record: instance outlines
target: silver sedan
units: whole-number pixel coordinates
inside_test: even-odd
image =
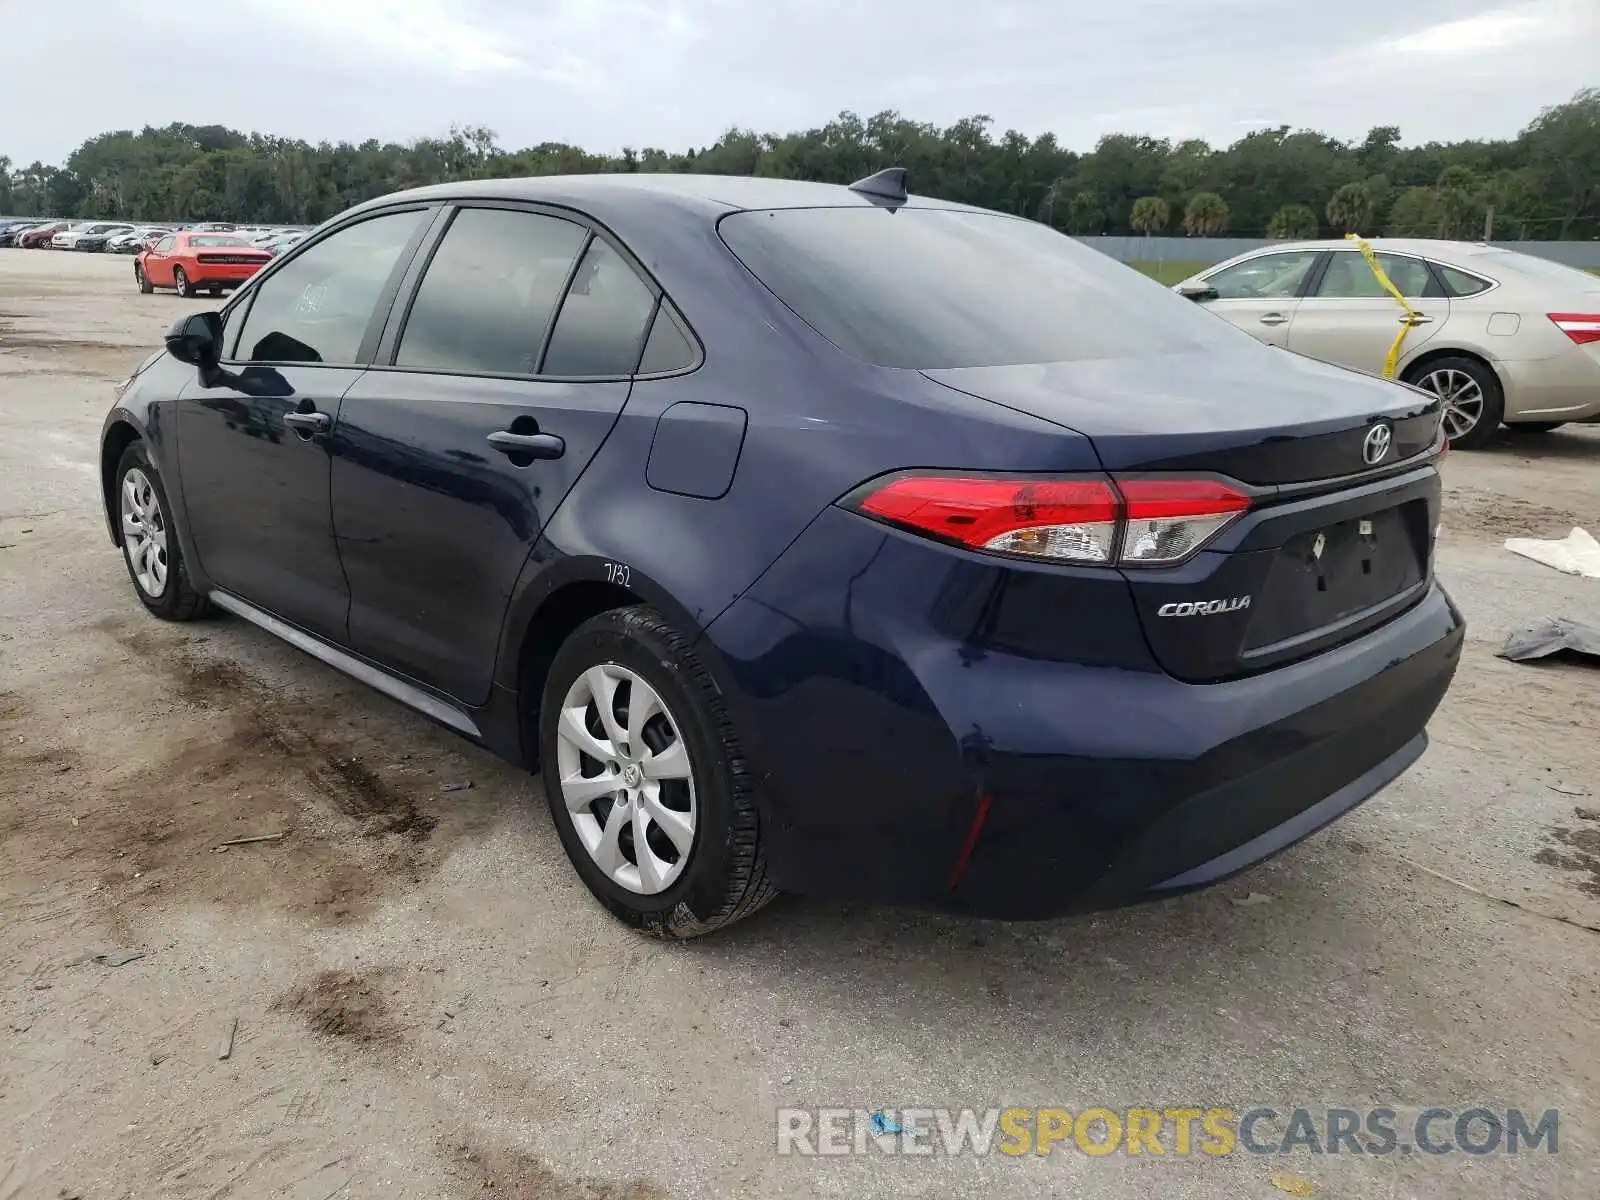
[[[1346,240],[1278,244],[1228,260],[1180,283],[1175,288],[1261,340],[1311,357],[1378,375],[1403,324],[1410,323],[1397,364],[1396,378],[1442,395],[1446,401],[1445,429],[1453,445],[1468,449],[1484,444],[1501,424],[1517,432],[1546,432],[1569,422],[1600,421],[1600,277],[1547,260],[1491,245],[1430,240],[1373,239],[1378,261],[1414,312],[1409,316],[1380,284],[1356,247]]]

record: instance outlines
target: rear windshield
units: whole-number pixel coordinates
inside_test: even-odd
[[[1024,364],[1186,352],[1235,345],[1245,336],[1224,321],[1116,261],[1038,223],[1002,215],[940,209],[851,207],[730,213],[718,226],[725,242],[757,278],[812,327],[846,352],[878,365],[922,369]]]
[[[247,246],[251,244],[244,239],[236,236],[219,234],[208,234],[204,235],[190,235],[189,244],[194,247],[216,247]]]
[[[1526,277],[1582,290],[1600,290],[1600,278],[1574,267],[1520,252],[1504,250],[1489,250],[1478,256],[1488,270],[1500,267],[1509,268]]]

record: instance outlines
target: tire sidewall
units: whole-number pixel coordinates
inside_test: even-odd
[[[118,463],[115,480],[115,501],[120,538],[122,492],[126,473],[136,468],[142,471],[150,481],[160,507],[168,539],[167,554],[168,572],[160,596],[151,596],[139,582],[132,563],[126,539],[122,537],[122,557],[131,582],[140,600],[154,612],[161,614],[175,609],[181,599],[181,581],[184,568],[172,511],[159,470],[154,466],[143,441],[134,441],[125,450]]]
[[[560,648],[547,676],[539,710],[539,739],[542,776],[553,822],[570,859],[589,888],[615,915],[633,925],[647,924],[651,917],[676,913],[682,905],[696,918],[708,918],[725,907],[732,838],[732,777],[705,700],[682,669],[682,653],[654,629],[627,623],[625,610],[616,610],[592,619],[573,634]],[[676,882],[660,894],[645,895],[622,889],[599,868],[577,834],[561,793],[556,727],[563,700],[574,681],[588,668],[607,663],[622,666],[647,681],[664,700],[690,755],[696,808],[694,839],[689,862]]]

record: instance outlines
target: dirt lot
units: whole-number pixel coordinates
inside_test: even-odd
[[[1502,537],[1600,527],[1600,427],[1451,456],[1440,569],[1472,624],[1467,659],[1418,768],[1337,826],[1218,890],[1096,917],[1011,926],[788,899],[725,935],[680,947],[639,940],[593,905],[564,861],[536,782],[235,619],[172,627],[147,618],[105,533],[96,494],[96,440],[113,382],[138,362],[185,301],[135,294],[128,259],[0,250],[0,1200],[164,1198],[875,1196],[1282,1196],[1290,1169],[1328,1197],[1600,1196],[1600,669],[1578,665],[1514,666],[1492,656],[1508,631],[1551,612],[1600,621],[1600,583],[1568,578],[1502,551]],[[1179,1157],[795,1158],[775,1154],[776,1106],[1095,1105],[1560,1109],[1559,1154]],[[216,850],[228,838],[285,831],[286,839]]]

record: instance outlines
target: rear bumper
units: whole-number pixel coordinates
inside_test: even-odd
[[[241,284],[249,279],[267,264],[242,266],[229,264],[196,264],[191,268],[185,267],[191,282],[204,285],[215,284]]]
[[[830,509],[703,637],[746,745],[760,793],[768,865],[781,888],[816,895],[932,906],[1015,920],[1134,902],[1212,883],[1288,846],[1373,795],[1415,761],[1426,744],[1424,729],[1458,665],[1465,625],[1437,583],[1405,613],[1359,638],[1300,662],[1234,681],[1190,685],[1137,660],[1143,643],[1128,599],[1051,616],[1085,631],[1085,645],[1045,660],[1006,650],[1005,628],[1018,618],[1015,576]],[[1094,652],[1120,645],[1120,666]]]
[[[1501,361],[1496,363],[1505,393],[1505,418],[1508,422],[1525,421],[1551,421],[1582,422],[1600,420],[1600,360],[1590,352],[1592,348],[1574,347],[1549,358],[1527,361]]]

